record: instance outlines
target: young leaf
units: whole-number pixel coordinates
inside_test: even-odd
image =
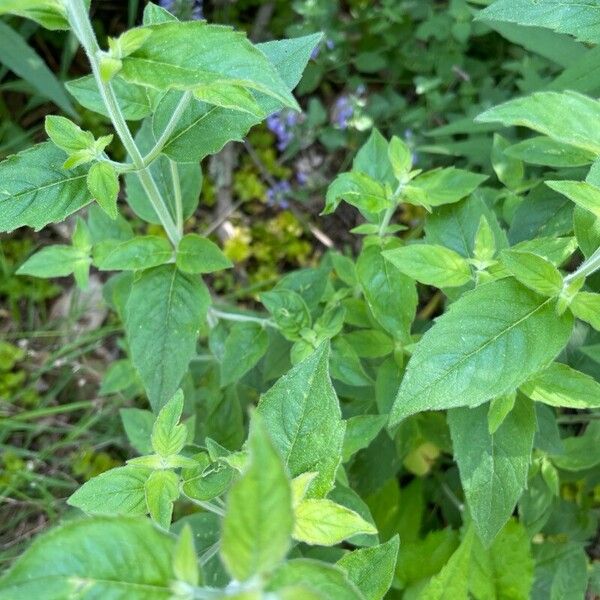
[[[337,562],[338,566],[345,570],[350,581],[354,583],[361,592],[366,600],[383,600],[392,583],[400,541],[397,535],[385,543],[368,548],[359,549],[348,553]]]
[[[494,233],[488,221],[484,215],[481,215],[478,228],[475,237],[473,251],[473,255],[478,264],[479,268],[486,268],[492,262],[496,252],[496,242]]]
[[[295,341],[300,339],[300,330],[310,327],[312,322],[310,312],[303,298],[297,293],[288,289],[275,289],[271,291],[260,294],[260,300],[271,314],[281,333],[288,339]]]
[[[520,398],[494,434],[489,433],[487,419],[488,406],[454,409],[447,414],[452,438],[455,459],[458,464],[462,486],[477,533],[485,545],[489,545],[509,519],[526,485],[536,425],[536,418],[532,402]]]
[[[187,234],[181,240],[177,248],[176,261],[177,267],[182,271],[189,273],[210,273],[230,268],[234,265],[231,262],[223,253],[218,246],[207,238],[194,234]]]
[[[294,511],[294,525],[293,536],[296,540],[315,545],[330,546],[337,544],[355,535],[362,534],[377,534],[376,528],[365,520],[357,513],[328,499],[308,499],[300,502]]]
[[[0,192],[0,231],[9,231],[22,226],[29,226],[38,230],[52,222],[59,222],[89,203],[92,199],[86,187],[87,170],[82,166],[67,171],[61,166],[64,161],[64,152],[51,143],[42,143],[11,157],[0,163],[0,178],[2,185]]]
[[[45,129],[48,136],[54,144],[69,154],[82,150],[92,149],[94,144],[95,138],[89,131],[84,131],[69,119],[60,116],[50,115],[45,117]]]
[[[516,400],[516,391],[493,399],[490,403],[487,416],[488,420],[488,430],[491,436],[495,433],[513,408]]]
[[[268,348],[269,337],[265,329],[260,324],[248,322],[250,323],[238,323],[233,326],[225,341],[224,352],[220,367],[221,373],[221,386],[225,387],[240,380],[249,370],[253,368],[266,352]]]
[[[419,176],[411,182],[411,186],[425,193],[425,205],[432,207],[455,203],[469,195],[487,179],[487,176],[473,173],[460,169],[449,167],[451,168],[438,169],[431,171]]]
[[[416,313],[417,295],[415,283],[389,262],[384,259],[382,249],[374,245],[364,247],[357,261],[357,275],[368,305],[376,321],[395,339],[405,342],[409,342],[411,325]],[[387,244],[383,249],[390,249],[394,246]]]
[[[156,236],[142,236],[121,242],[114,240],[109,240],[96,245],[94,249],[94,261],[99,270],[105,271],[114,270],[140,270],[147,269],[161,265],[173,258],[173,250],[168,239]]]
[[[511,392],[530,376],[549,364],[565,346],[571,334],[573,319],[567,314],[557,317],[553,300],[541,297],[510,278],[482,285],[461,296],[422,338],[412,356],[390,415],[390,425],[393,426],[408,416],[421,411],[466,406],[474,407],[491,399]]]
[[[118,212],[117,207],[117,201],[119,189],[119,180],[118,175],[114,167],[106,162],[98,162],[93,164],[89,171],[87,178],[87,186],[92,196],[103,210],[113,219],[117,217]]]
[[[183,488],[183,492],[190,498],[202,501],[210,500],[224,493],[229,487],[234,476],[234,470],[228,465],[223,462],[217,462],[211,463],[209,456],[205,452],[195,456],[196,466],[192,468],[187,468],[182,471],[182,476],[184,481]]]
[[[64,598],[66,590],[85,590],[86,596],[94,595],[99,598],[126,598],[130,600],[147,600],[151,598],[170,598],[173,578],[172,559],[175,542],[171,536],[155,527],[146,519],[119,517],[95,517],[90,519],[70,521],[42,535],[20,557],[0,580],[0,595],[4,598]]]
[[[592,153],[596,155],[600,154],[600,102],[575,92],[537,92],[529,96],[515,99],[485,111],[475,119],[479,122],[499,122],[506,126],[524,126],[549,136],[558,141]]]
[[[347,172],[339,175],[330,185],[327,192],[325,206],[322,214],[332,214],[342,200],[355,207],[369,220],[370,216],[381,212],[393,205],[388,195],[386,189],[383,185],[366,174],[361,172]]]
[[[333,486],[336,471],[340,463],[345,428],[342,419],[338,400],[329,378],[328,367],[329,353],[327,344],[322,344],[312,355],[294,367],[276,382],[274,386],[261,397],[257,411],[263,418],[266,427],[275,445],[282,454],[292,477],[311,471],[319,472],[309,488],[308,497],[324,497]]]
[[[352,171],[362,173],[383,184],[395,185],[397,183],[394,176],[393,167],[389,155],[389,144],[383,135],[375,128],[373,128],[367,140],[359,150],[353,160]]]
[[[201,280],[181,273],[172,265],[165,265],[144,271],[135,279],[127,302],[125,324],[130,346],[131,358],[142,379],[153,409],[157,412],[176,391],[194,353],[200,325],[206,314],[210,300],[209,293]]]
[[[561,363],[552,363],[549,367],[539,372],[520,386],[521,391],[534,401],[542,402],[551,406],[578,409],[600,408],[600,384],[592,377]]]
[[[524,178],[524,167],[521,161],[506,154],[505,151],[509,144],[508,140],[496,133],[493,137],[492,156],[492,166],[499,181],[511,190],[517,190],[522,183]]]
[[[179,498],[179,478],[173,471],[167,470],[154,470],[146,481],[144,486],[146,503],[150,514],[153,520],[160,525],[163,529],[168,530],[171,524],[173,508],[173,502]]]
[[[62,245],[52,245],[44,248],[30,257],[17,271],[17,275],[25,275],[43,278],[63,277],[72,274],[79,265],[89,267],[91,261],[88,255],[80,250],[72,246]]]
[[[400,180],[408,174],[412,167],[413,159],[411,150],[401,139],[394,135],[389,142],[388,153],[388,157],[393,169],[395,177]]]
[[[573,314],[578,318],[590,324],[595,329],[600,331],[600,294],[588,292],[578,292],[573,299],[570,305],[570,308]]]
[[[149,469],[129,465],[112,469],[92,478],[88,481],[69,497],[68,504],[78,508],[89,514],[110,514],[133,515],[144,515],[148,513],[145,499],[144,486],[151,472]]]
[[[581,207],[589,211],[597,217],[600,217],[600,188],[587,182],[575,181],[564,181],[545,181],[546,185],[552,189],[567,197]]]
[[[238,581],[245,581],[256,575],[262,574],[271,570],[283,560],[289,550],[293,525],[293,515],[290,484],[281,457],[269,436],[261,418],[255,414],[252,420],[248,443],[250,461],[242,476],[232,487],[227,498],[227,506],[222,528],[221,557],[229,573]]]
[[[179,423],[183,411],[184,397],[182,390],[180,388],[174,395],[161,409],[157,417],[152,430],[151,439],[151,443],[153,448],[156,453],[163,457],[179,454],[186,442],[187,438],[187,429],[185,425]]]
[[[199,568],[194,542],[194,535],[189,524],[185,524],[176,542],[173,560],[173,571],[178,581],[182,581],[192,586],[198,586],[201,579],[201,572]]]
[[[0,15],[11,14],[30,19],[51,30],[66,30],[70,28],[66,17],[65,8],[61,0],[3,0],[0,6]]]
[[[412,244],[402,247],[382,252],[383,257],[390,262],[402,273],[422,283],[440,288],[461,286],[472,280],[471,269],[467,260],[454,251],[439,245],[419,244]]]
[[[563,279],[557,268],[550,262],[538,255],[532,253],[514,250],[506,250],[501,253],[500,258],[501,262],[516,279],[521,283],[534,291],[546,296],[551,297],[559,295],[563,287]]]

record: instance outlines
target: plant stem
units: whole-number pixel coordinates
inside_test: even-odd
[[[91,25],[87,10],[82,0],[65,0],[69,22],[74,33],[84,49],[90,63],[91,69],[100,93],[115,130],[131,159],[141,183],[160,221],[173,245],[176,247],[181,237],[163,199],[156,183],[146,166],[143,158],[132,136],[119,105],[111,83],[103,80],[101,76],[98,56],[101,51]]]
[[[215,308],[211,307],[208,312],[214,317],[218,319],[241,322],[253,322],[265,326],[277,328],[275,324],[269,319],[237,313],[232,313],[219,310]]]
[[[144,164],[147,165],[151,164],[159,155],[163,149],[188,106],[192,98],[192,93],[188,91],[184,93],[164,130],[154,146],[143,159]]]
[[[183,236],[183,208],[181,184],[178,167],[176,162],[169,159],[171,175],[174,193],[175,207],[175,223],[180,236]]]
[[[578,269],[564,278],[564,282],[566,285],[578,277],[583,276],[587,277],[599,269],[600,269],[600,248],[599,248],[586,260],[580,265]]]
[[[392,197],[392,204],[386,211],[384,215],[378,231],[378,236],[383,237],[392,217],[398,206],[398,201],[401,194],[404,186],[404,182],[402,180],[398,185]]]

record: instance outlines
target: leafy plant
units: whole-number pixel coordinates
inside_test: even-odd
[[[85,289],[91,268],[113,273],[104,284],[104,297],[123,324],[125,357],[111,366],[100,387],[105,395],[142,386],[152,409],[123,408],[120,415],[130,444],[138,455],[87,480],[67,501],[82,514],[40,536],[0,580],[2,598],[42,597],[379,599],[387,596],[426,599],[584,597],[590,579],[585,545],[597,532],[598,409],[600,405],[599,327],[600,209],[598,101],[579,92],[541,91],[485,110],[477,122],[526,127],[542,135],[513,142],[497,133],[490,139],[495,188],[487,175],[456,167],[416,168],[413,149],[405,140],[373,130],[347,170],[337,175],[327,190],[323,214],[333,214],[344,202],[360,213],[358,257],[329,251],[317,265],[291,272],[257,297],[264,310],[250,311],[229,305],[208,288],[214,274],[233,267],[237,257],[185,225],[196,209],[202,177],[198,163],[270,116],[299,109],[292,92],[320,38],[319,34],[254,45],[241,33],[202,21],[181,22],[158,5],[147,4],[142,24],[99,48],[84,0],[35,0],[4,4],[1,11],[26,17],[52,29],[69,29],[85,50],[93,72],[66,87],[84,107],[108,117],[128,156],[124,163],[109,157],[114,135],[97,136],[64,117],[46,117],[49,139],[0,163],[0,229],[44,228],[86,208],[74,221],[71,243],[45,247],[22,264],[20,274],[41,277],[72,276]],[[498,1],[477,14],[479,18],[553,27],[594,42],[592,6],[557,24],[536,4]],[[126,218],[130,210],[155,228],[138,236]],[[408,213],[422,215],[423,225],[408,232],[398,217]],[[7,373],[20,361],[18,348],[6,345]],[[363,72],[380,53],[359,57]],[[142,121],[134,136],[128,122]]]

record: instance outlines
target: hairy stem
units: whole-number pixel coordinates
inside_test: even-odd
[[[74,33],[84,49],[90,63],[91,69],[100,93],[115,130],[131,159],[141,183],[160,221],[173,245],[177,245],[181,237],[164,201],[155,181],[150,173],[138,148],[133,138],[119,105],[111,83],[103,80],[100,73],[99,55],[101,51],[91,25],[87,10],[82,0],[65,0],[69,22]]]
[[[566,285],[578,277],[582,276],[586,277],[592,274],[597,271],[600,267],[600,248],[599,248],[586,260],[580,265],[578,269],[564,278],[564,282]]]
[[[175,218],[176,226],[180,236],[183,236],[183,206],[181,184],[178,167],[176,161],[169,160],[172,181],[174,193],[175,207]]]
[[[211,307],[208,312],[216,319],[241,322],[253,322],[265,326],[276,328],[276,325],[270,319],[237,313],[233,313],[227,312]]]

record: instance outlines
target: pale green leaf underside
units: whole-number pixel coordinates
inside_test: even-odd
[[[571,332],[573,320],[569,314],[556,316],[554,301],[542,297],[524,287],[513,279],[509,278],[483,285],[463,295],[423,336],[411,358],[390,416],[390,424],[394,425],[408,416],[417,412],[465,406],[473,407],[512,391],[530,376],[549,364],[566,344]]]

